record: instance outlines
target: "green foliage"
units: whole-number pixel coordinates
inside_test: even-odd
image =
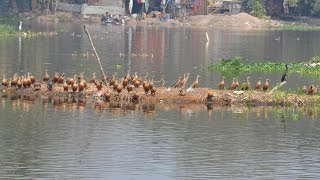
[[[278,27],[283,30],[298,31],[316,30],[320,30],[320,26],[308,25],[303,25],[287,24],[283,24],[285,25]]]
[[[4,24],[0,24],[0,34],[11,34],[15,33],[15,27],[10,25]]]
[[[223,73],[231,73],[235,74],[253,72],[281,72],[285,70],[285,63],[267,62],[248,63],[244,63],[245,58],[236,56],[238,57],[236,57],[231,58],[227,59],[222,58],[217,64],[213,64],[209,65],[209,69],[219,71]],[[289,66],[289,73],[293,73],[291,72],[302,74],[316,76],[320,76],[320,64],[318,65],[312,65],[312,63],[316,63],[320,61],[320,57],[312,57],[309,62],[299,63],[292,63],[288,64]]]
[[[60,22],[71,22],[73,17],[72,18],[72,14],[70,13],[60,12],[62,13],[59,13],[58,12],[57,17]]]
[[[265,10],[264,5],[263,7],[264,1],[262,0],[243,0],[242,3],[242,7],[244,10],[246,12],[254,16],[261,18],[265,15]]]
[[[312,8],[311,12],[313,16],[318,16],[319,18],[320,14],[320,1],[319,0],[315,0],[312,4]]]
[[[13,26],[15,25],[19,25],[20,20],[19,16],[15,15],[13,16],[0,16],[0,24],[4,24],[13,25]]]

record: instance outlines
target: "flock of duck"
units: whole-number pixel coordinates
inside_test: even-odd
[[[29,72],[25,75],[20,76],[16,73],[8,79],[3,75],[2,85],[6,88],[21,89],[30,89],[33,91],[38,91],[42,90],[46,91],[53,91],[70,93],[74,95],[76,92],[86,94],[94,95],[108,99],[113,94],[125,94],[133,100],[138,101],[141,97],[143,92],[152,96],[156,95],[157,89],[154,79],[154,74],[150,78],[148,73],[146,72],[145,76],[139,75],[135,72],[134,74],[127,73],[124,77],[117,78],[117,73],[115,73],[110,77],[105,77],[100,80],[97,78],[96,73],[93,73],[91,79],[87,82],[83,72],[76,74],[72,77],[67,77],[65,73],[59,74],[56,71],[51,79],[46,69],[42,81],[38,81],[33,74]],[[163,74],[161,80],[157,82],[157,86],[162,90],[161,94],[174,90],[181,96],[185,96],[190,92],[196,91],[194,89],[199,87],[199,80],[200,76],[198,74],[189,87],[186,87],[191,73],[187,73],[182,76],[179,76],[176,82],[168,88],[165,88],[165,80]],[[251,86],[250,77],[247,77],[245,82],[240,85],[237,79],[234,77],[231,84],[228,88],[225,83],[225,76],[221,80],[218,84],[218,88],[222,90],[226,89],[231,90],[240,90],[245,91],[250,90],[261,91],[268,91],[269,87],[269,79],[265,79],[264,83],[261,82],[261,77],[252,89]],[[303,87],[303,93],[304,92],[310,95],[317,93],[318,86],[311,85],[310,87]],[[288,67],[286,64],[286,69],[281,78],[281,82],[287,82]],[[210,95],[208,92],[208,98]]]

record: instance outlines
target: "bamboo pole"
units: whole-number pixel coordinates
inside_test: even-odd
[[[106,86],[107,85],[106,78],[101,62],[97,52],[93,43],[92,39],[88,30],[87,31],[85,24],[83,27],[85,31],[88,36],[92,47],[97,60],[99,64],[101,73],[103,75],[103,79]]]
[[[280,88],[288,82],[286,81],[284,81],[282,82],[278,85],[274,87],[270,92],[269,90],[269,94],[271,94],[276,90]]]

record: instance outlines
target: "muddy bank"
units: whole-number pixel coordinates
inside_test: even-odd
[[[301,95],[288,93],[277,91],[272,94],[267,92],[255,91],[243,91],[219,90],[208,88],[194,88],[194,90],[189,92],[185,89],[172,88],[169,92],[167,88],[157,87],[155,94],[146,94],[143,87],[135,88],[129,93],[125,88],[119,92],[113,90],[112,86],[104,86],[101,90],[97,90],[96,86],[92,83],[88,83],[87,88],[82,92],[74,91],[73,93],[71,89],[67,92],[63,90],[63,84],[57,84],[53,86],[52,90],[49,90],[46,83],[41,83],[40,87],[21,88],[11,87],[2,89],[2,97],[10,99],[20,99],[33,100],[38,98],[43,99],[55,99],[59,98],[67,100],[78,99],[95,102],[112,102],[141,103],[157,104],[155,103],[172,104],[201,104],[217,106],[230,106],[234,105],[241,106],[288,106],[292,105],[299,106],[317,105],[320,100],[319,96],[313,95],[314,96],[302,94]]]

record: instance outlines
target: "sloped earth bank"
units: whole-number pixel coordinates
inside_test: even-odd
[[[302,95],[280,92],[274,92],[272,95],[267,92],[255,91],[242,91],[218,90],[207,88],[195,88],[194,91],[187,92],[186,90],[182,90],[175,88],[169,91],[167,88],[157,88],[155,94],[151,96],[150,92],[146,95],[142,87],[134,89],[132,92],[128,93],[126,89],[123,89],[120,93],[113,91],[112,87],[108,86],[104,86],[99,92],[93,83],[89,83],[87,89],[83,92],[71,92],[71,88],[68,92],[63,92],[63,85],[55,85],[50,92],[45,83],[41,83],[41,87],[19,88],[6,88],[2,89],[2,97],[10,99],[19,99],[32,100],[37,98],[46,99],[55,99],[59,98],[67,100],[78,99],[95,102],[120,102],[141,103],[139,102],[154,104],[154,103],[177,104],[202,104],[224,106],[224,105],[263,106],[283,106],[294,105],[298,106],[315,105],[320,101],[320,96]]]
[[[253,29],[257,29],[273,27],[278,27],[283,24],[274,20],[270,20],[260,19],[256,17],[250,15],[246,13],[241,13],[237,14],[233,14],[227,15],[223,14],[207,15],[187,16],[184,22],[179,22],[178,20],[170,19],[164,23],[156,18],[147,18],[143,20],[139,21],[132,19],[128,21],[128,25],[148,25],[152,26],[152,25],[175,26],[180,26],[201,27],[224,28],[228,28]]]

